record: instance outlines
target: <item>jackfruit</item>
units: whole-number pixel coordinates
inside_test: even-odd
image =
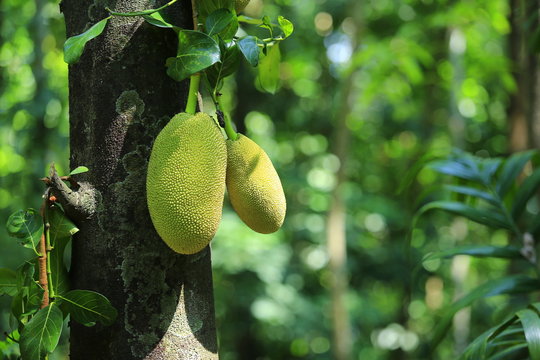
[[[205,248],[214,236],[221,219],[225,188],[226,164],[226,147],[223,135],[212,119],[205,113],[190,114],[180,113],[173,117],[157,136],[152,149],[149,162],[146,183],[148,207],[153,224],[159,235],[173,251],[183,254],[193,254]]]
[[[248,4],[251,1],[249,0],[236,0],[235,3],[235,9],[237,13],[239,13],[244,10],[244,9]]]
[[[236,140],[226,140],[227,148],[227,168],[226,183],[230,201],[234,209],[241,219],[254,231],[265,234],[272,233],[278,230],[283,223],[286,210],[286,201],[280,179],[271,161],[263,149],[250,139],[239,133]]]

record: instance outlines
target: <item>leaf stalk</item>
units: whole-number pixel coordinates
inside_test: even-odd
[[[179,0],[171,0],[171,1],[160,7],[155,9],[151,9],[139,11],[125,13],[112,11],[109,7],[105,7],[105,11],[106,9],[110,14],[115,16],[130,17],[149,15],[154,14],[152,13],[158,12],[164,9],[178,1]]]

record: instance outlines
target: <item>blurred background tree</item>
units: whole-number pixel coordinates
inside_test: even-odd
[[[537,49],[539,44],[538,3],[519,0],[452,1],[448,0],[252,0],[245,13],[253,16],[282,14],[296,24],[293,36],[282,44],[281,89],[274,97],[258,91],[257,75],[247,66],[224,86],[224,98],[240,131],[247,134],[268,152],[282,179],[288,202],[288,213],[283,229],[272,235],[254,234],[227,207],[212,247],[219,343],[221,359],[420,359],[441,308],[487,279],[508,273],[507,262],[477,260],[458,256],[449,263],[431,262],[422,265],[421,258],[427,251],[447,249],[467,240],[484,239],[497,246],[508,242],[506,232],[492,231],[462,219],[433,212],[412,235],[413,250],[410,259],[407,238],[421,191],[441,181],[439,175],[425,169],[405,192],[396,192],[407,172],[422,155],[444,155],[456,146],[482,157],[507,155],[520,149],[537,148],[540,143]],[[39,182],[51,160],[66,173],[68,157],[67,66],[62,60],[62,45],[65,39],[64,24],[56,0],[2,0],[0,6],[0,217],[3,221],[18,208],[39,207],[42,186]],[[460,311],[454,319],[454,328],[431,358],[453,359],[473,338],[507,313],[508,299],[500,295]],[[13,267],[20,262],[23,251],[1,231],[0,267]],[[0,326],[3,333],[9,326],[9,303],[0,297]],[[60,349],[55,358],[65,356]]]

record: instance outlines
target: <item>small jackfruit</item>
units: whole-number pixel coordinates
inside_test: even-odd
[[[239,13],[244,10],[244,9],[248,4],[251,1],[249,0],[236,0],[235,3],[235,9],[237,13]]]
[[[263,149],[250,139],[242,134],[238,134],[238,138],[234,140],[226,140],[227,148],[227,170],[226,183],[230,201],[234,209],[242,220],[254,231],[265,234],[272,233],[278,230],[283,223],[286,210],[286,201],[279,177],[271,161]]]
[[[179,253],[186,254],[193,254],[205,248],[214,236],[221,219],[225,188],[226,162],[226,147],[224,137],[212,119],[205,113],[190,114],[180,113],[173,117],[157,136],[153,146],[149,162],[146,183],[148,207],[153,224],[159,235],[170,248]]]

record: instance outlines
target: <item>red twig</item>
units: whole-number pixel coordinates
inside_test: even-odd
[[[40,308],[43,308],[49,305],[49,292],[48,285],[47,262],[47,253],[45,235],[45,229],[41,236],[40,241],[39,248],[40,256],[38,260],[39,262],[39,285],[43,288],[44,292],[42,302]]]
[[[49,197],[50,191],[50,187],[47,187],[44,194],[44,200],[40,212],[42,217],[43,223],[43,231],[40,239],[39,246],[39,251],[40,255],[38,259],[39,271],[39,284],[44,291],[42,300],[40,308],[43,308],[49,305],[50,301],[50,297],[48,277],[48,269],[47,265],[48,251],[46,240],[46,232],[49,231],[49,226],[46,219],[46,210],[49,205],[50,201]]]

